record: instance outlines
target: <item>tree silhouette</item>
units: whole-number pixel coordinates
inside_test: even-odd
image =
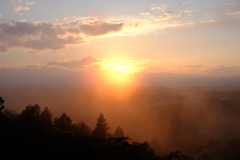
[[[2,110],[6,107],[2,105],[5,103],[3,102],[5,102],[2,98],[1,96],[0,99],[0,112],[2,112]]]
[[[101,112],[99,118],[97,118],[97,121],[96,126],[92,133],[92,137],[93,135],[94,137],[103,139],[107,138],[107,135],[110,134],[106,131],[110,129],[109,128],[107,121],[106,123],[106,120],[102,114]]]
[[[43,111],[41,113],[39,118],[40,120],[41,125],[48,127],[52,126],[52,118],[53,120],[52,114],[48,108],[49,107],[45,107]]]
[[[16,119],[18,118],[19,114],[16,114],[18,113],[14,110],[10,108],[6,108],[6,110],[5,108],[3,112],[2,112],[4,116],[6,116],[8,119],[9,123],[15,123]]]
[[[39,124],[39,119],[41,111],[40,110],[40,106],[36,104],[34,106],[30,105],[27,106],[25,110],[23,110],[19,118],[20,124],[27,128],[29,127],[38,126]]]
[[[65,130],[63,131],[68,131],[70,130],[72,121],[69,116],[67,116],[65,112],[63,113],[62,114],[59,118],[55,118],[54,121],[54,125],[60,129]]]
[[[8,120],[9,119],[5,116],[4,116],[2,112],[5,107],[4,105],[3,107],[4,102],[5,102],[2,98],[1,96],[0,98],[0,127],[5,126],[7,124]]]
[[[114,138],[119,138],[124,137],[124,133],[122,128],[118,126],[117,127],[113,135]]]
[[[83,137],[91,136],[91,130],[86,123],[82,122],[75,124],[72,125],[72,131],[76,136]]]

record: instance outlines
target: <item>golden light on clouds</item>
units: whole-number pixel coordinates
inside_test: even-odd
[[[26,11],[30,10],[30,8],[25,6],[17,6],[14,10],[14,12],[17,12],[22,10]]]
[[[101,67],[105,70],[119,71],[120,72],[130,73],[132,74],[140,72],[148,68],[147,65],[148,62],[149,64],[149,60],[143,59],[135,59],[133,58],[129,60],[125,59],[105,59],[100,63]]]

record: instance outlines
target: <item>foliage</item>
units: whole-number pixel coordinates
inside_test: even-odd
[[[45,107],[43,111],[41,113],[39,118],[40,120],[41,125],[48,127],[52,126],[52,121],[53,117],[52,114],[48,108],[49,107]]]
[[[1,138],[0,141],[1,145],[0,146],[1,153],[8,156],[8,159],[34,159],[38,160],[47,159],[96,159],[113,160],[111,159],[120,160],[124,159],[127,160],[165,160],[166,158],[157,156],[148,142],[138,143],[140,142],[132,142],[128,137],[124,137],[123,130],[122,128],[118,126],[114,134],[114,136],[122,138],[116,138],[108,136],[110,133],[108,132],[109,126],[102,114],[98,117],[96,126],[91,136],[91,131],[87,124],[83,122],[73,124],[71,119],[65,112],[59,117],[54,119],[54,125],[52,125],[52,115],[50,111],[47,107],[41,112],[40,106],[36,105],[28,105],[19,115],[13,109],[5,109],[3,113],[9,117],[15,117],[15,122],[11,123],[5,123],[8,125],[0,133]],[[168,157],[176,157],[177,153],[173,155],[169,155]],[[0,119],[0,123],[2,123],[2,119]],[[39,153],[40,149],[42,153]]]
[[[20,124],[21,125],[25,128],[30,128],[34,126],[39,126],[39,119],[41,111],[40,110],[40,106],[36,104],[34,106],[30,105],[26,106],[25,110],[23,110],[19,117],[19,121],[18,121]]]
[[[81,123],[74,124],[72,125],[72,129],[71,131],[77,136],[83,137],[90,136],[91,136],[91,130],[87,124],[83,122],[79,122]]]
[[[223,140],[221,141],[214,140],[210,141],[209,142],[206,146],[203,147],[201,151],[193,156],[193,159],[196,160],[205,160],[209,159],[214,160],[235,160],[240,159],[240,139],[235,137],[231,139],[226,141]]]
[[[55,118],[54,121],[54,125],[60,129],[65,130],[63,131],[68,131],[70,130],[72,121],[69,116],[68,117],[66,113],[62,113],[62,114],[59,118]]]
[[[0,99],[0,112],[2,112],[2,110],[6,107],[2,105],[5,103],[3,102],[5,102],[2,98],[1,96]]]
[[[124,133],[122,128],[118,126],[117,127],[113,135],[114,138],[119,138],[124,137]]]
[[[10,108],[11,109],[7,108],[5,110],[4,108],[3,115],[6,116],[8,119],[9,123],[14,123],[18,117],[19,115],[20,114],[16,114],[18,113],[14,110]]]
[[[97,120],[96,126],[92,133],[92,136],[98,138],[103,138],[101,139],[107,138],[108,134],[108,132],[107,132],[109,129],[108,123],[107,123],[105,118],[104,117],[102,113],[100,113],[100,115]]]
[[[6,126],[7,122],[8,122],[8,118],[5,116],[4,115],[2,112],[5,107],[4,105],[3,107],[4,102],[5,102],[2,98],[1,96],[0,99],[0,127],[2,127]]]

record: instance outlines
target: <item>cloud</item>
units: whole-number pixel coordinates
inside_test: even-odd
[[[0,14],[0,19],[2,16],[2,14]]]
[[[174,18],[178,18],[182,16],[180,15],[162,15],[164,16],[159,16],[153,19],[157,21],[162,20],[168,20]]]
[[[113,24],[115,23],[109,23],[96,21],[96,22],[88,24],[84,24],[80,26],[80,28],[81,32],[87,35],[94,36],[105,35],[105,34],[117,32],[121,30],[124,24],[123,23],[119,23]]]
[[[47,66],[52,67],[58,67],[68,69],[79,69],[84,68],[94,63],[99,62],[99,60],[97,58],[93,57],[89,57],[85,58],[78,60],[79,59],[70,61],[58,62],[49,62],[48,61]]]
[[[27,2],[26,5],[35,5],[35,2]]]
[[[176,12],[171,11],[167,11],[163,14],[165,15],[159,16],[154,18],[155,21],[164,20],[168,20],[174,18],[178,18],[182,16],[180,14],[183,12],[181,11],[174,11]]]
[[[239,6],[240,5],[240,1],[237,1],[233,2],[227,2],[224,4],[234,6]]]
[[[65,56],[65,53],[63,52],[61,52],[57,54],[61,57]]]
[[[190,13],[194,11],[187,10],[183,11],[186,13]]]
[[[219,22],[221,20],[217,19],[212,19],[214,20],[208,20],[211,22]]]
[[[95,20],[94,22],[88,23],[84,21],[74,21],[62,23],[48,22],[34,22],[36,23],[19,21],[20,22],[10,21],[6,21],[0,22],[0,45],[1,47],[0,52],[6,52],[10,50],[15,47],[26,49],[31,53],[39,53],[46,52],[50,50],[56,51],[66,49],[70,46],[78,45],[87,43],[99,37],[100,36],[104,36],[111,33],[115,33],[123,31],[123,26],[127,26],[133,28],[138,27],[135,25],[129,25],[128,22],[110,22],[99,20]]]
[[[186,26],[190,26],[194,25],[194,23],[190,21],[188,22],[181,21],[177,21],[177,22],[170,23],[166,23],[162,24],[162,27],[166,28],[169,27],[175,27]]]
[[[165,15],[169,15],[178,14],[182,13],[182,11],[178,11],[174,12],[172,11],[169,11],[165,12]]]
[[[145,12],[144,12],[139,15],[149,15],[151,13]]]
[[[59,38],[43,38],[36,40],[33,39],[28,41],[24,43],[22,43],[22,46],[27,48],[39,50],[49,50],[47,49],[56,50],[60,50],[67,49],[67,45],[71,44],[72,45],[76,44],[76,45],[80,43],[84,43],[84,42],[81,38],[77,38],[70,36],[68,37],[63,39]]]
[[[176,72],[185,73],[203,74],[214,75],[240,75],[240,66],[238,65],[233,66],[217,65],[186,65],[184,66],[180,66],[178,71]]]
[[[240,14],[240,11],[232,11],[234,12],[229,12],[226,14],[237,15],[235,14]]]
[[[20,20],[18,21],[20,22],[26,22],[26,20],[22,19]]]
[[[15,6],[14,12],[17,12],[23,10],[27,11],[31,9],[30,8],[25,6],[17,6],[16,8]]]
[[[150,9],[155,10],[161,10],[163,8],[161,7],[153,7]]]

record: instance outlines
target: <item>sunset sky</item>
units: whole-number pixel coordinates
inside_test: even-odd
[[[37,0],[33,1],[23,0],[0,0],[0,73],[5,77],[5,82],[15,78],[21,78],[27,75],[31,77],[32,73],[36,74],[40,77],[49,75],[53,76],[52,82],[56,81],[64,76],[78,74],[83,76],[75,76],[80,79],[95,77],[112,77],[106,79],[125,79],[133,74],[140,73],[168,73],[197,75],[236,76],[240,75],[240,1],[212,0],[181,1],[177,0],[172,1],[166,0],[150,0],[146,1],[132,0],[123,0],[119,1],[107,0]]]

